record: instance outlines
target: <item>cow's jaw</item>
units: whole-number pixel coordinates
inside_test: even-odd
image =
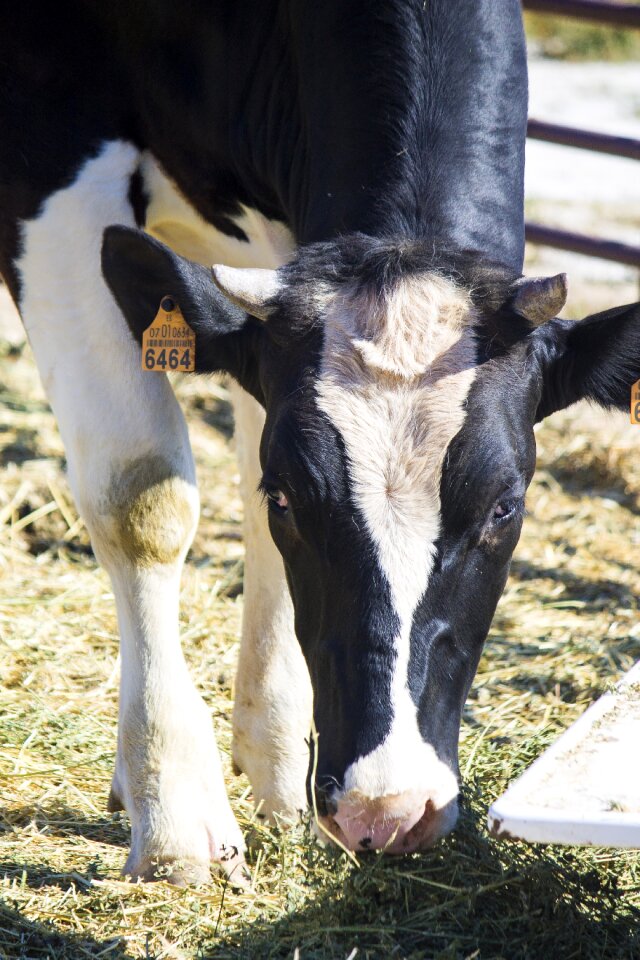
[[[366,755],[353,758],[330,802],[334,810],[323,825],[352,849],[386,848],[396,852],[426,847],[451,828],[456,817],[457,778],[450,768],[437,757],[436,746],[425,742],[420,734],[417,711],[408,686],[411,629],[415,612],[428,587],[440,525],[440,481],[446,449],[465,419],[465,401],[474,377],[477,353],[470,325],[473,310],[465,292],[442,277],[425,275],[404,280],[389,298],[376,301],[356,296],[335,298],[326,317],[324,351],[317,388],[318,404],[341,436],[346,451],[354,504],[365,520],[368,535],[374,543],[378,566],[388,582],[395,622],[390,729],[384,741]]]

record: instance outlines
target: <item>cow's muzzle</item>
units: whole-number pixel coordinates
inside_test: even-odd
[[[332,806],[334,811],[319,815],[319,824],[322,832],[352,851],[380,850],[393,854],[409,853],[427,849],[454,827],[458,814],[457,798],[453,798],[446,805],[438,807],[433,797],[418,791],[411,791],[379,798],[368,798],[352,790],[336,802],[324,805],[325,810]]]

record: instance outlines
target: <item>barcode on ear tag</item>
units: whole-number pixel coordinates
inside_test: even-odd
[[[630,413],[631,424],[640,425],[640,379],[633,386],[631,392],[631,404]]]
[[[178,372],[195,372],[195,332],[185,321],[179,306],[172,296],[164,296],[161,301],[156,316],[150,325],[144,330],[142,338],[142,367],[143,371]]]

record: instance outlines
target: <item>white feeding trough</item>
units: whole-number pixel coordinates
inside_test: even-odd
[[[598,699],[491,807],[488,816],[489,830],[495,837],[520,839],[534,842],[640,848],[640,661],[623,678],[614,690]]]

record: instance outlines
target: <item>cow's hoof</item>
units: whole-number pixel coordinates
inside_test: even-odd
[[[216,865],[219,870],[226,878],[230,885],[238,889],[244,889],[248,888],[251,882],[251,874],[246,864],[243,852],[233,847],[227,855],[223,855]]]
[[[136,864],[130,864],[128,859],[122,873],[133,881],[157,882],[162,880],[179,887],[209,883],[211,879],[210,867],[209,863],[188,862],[183,860],[165,860],[158,859],[144,859]]]
[[[131,850],[122,873],[135,881],[140,880],[150,882],[163,880],[175,886],[197,885],[210,882],[212,866],[224,875],[233,886],[246,886],[250,878],[245,862],[245,844],[243,836],[230,808],[199,819],[176,816],[170,819],[160,805],[154,804],[152,809],[147,809],[143,820],[133,821]]]
[[[131,854],[123,870],[123,875],[129,877],[132,881],[157,882],[163,880],[172,885],[181,887],[202,885],[211,882],[211,865],[223,875],[234,888],[245,888],[250,884],[251,876],[246,865],[243,848],[233,845],[227,847],[223,846],[213,862],[164,857],[151,857],[135,862]]]

